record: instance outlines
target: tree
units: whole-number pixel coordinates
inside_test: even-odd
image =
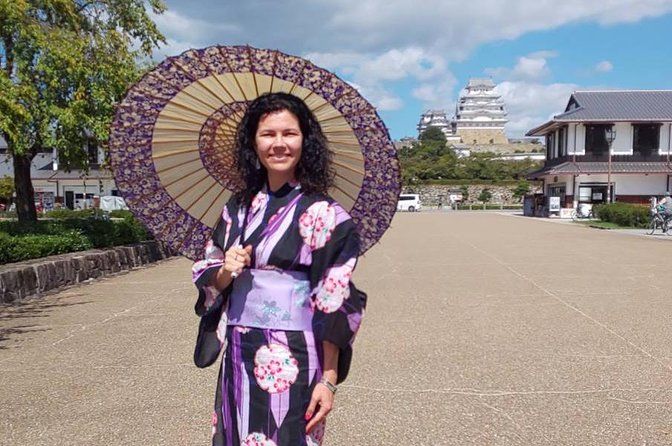
[[[467,185],[462,185],[460,188],[462,195],[462,201],[465,202],[468,200],[469,196],[469,189]]]
[[[521,200],[525,195],[529,193],[531,187],[529,182],[525,180],[521,180],[513,190],[513,196],[519,200]]]
[[[135,61],[141,56],[150,56],[153,48],[165,40],[145,9],[147,4],[156,15],[166,11],[162,0],[26,0],[18,1],[0,0],[0,120],[0,134],[6,141],[13,160],[18,221],[33,221],[37,219],[30,173],[31,162],[36,153],[46,148],[57,148],[60,166],[67,168],[87,168],[86,142],[104,145],[107,140],[115,104],[140,74]],[[131,49],[135,43],[139,50]]]
[[[440,128],[434,126],[430,126],[420,134],[419,138],[420,142],[429,143],[433,142],[441,144],[445,146],[447,141],[446,136]]]
[[[14,194],[14,182],[13,178],[6,176],[0,179],[0,201],[9,202]]]
[[[490,201],[492,197],[490,190],[486,188],[487,189],[482,189],[478,197],[478,201],[480,201],[484,203],[484,204]]]

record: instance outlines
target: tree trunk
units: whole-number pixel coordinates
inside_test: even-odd
[[[37,215],[34,200],[34,190],[31,179],[31,164],[32,158],[30,154],[25,154],[19,155],[12,155],[13,160],[16,201],[16,208],[19,222],[37,222]]]

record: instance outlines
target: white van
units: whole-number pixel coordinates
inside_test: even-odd
[[[420,211],[422,207],[420,200],[419,194],[402,194],[399,196],[399,200],[397,204],[397,211],[406,211],[413,212]]]

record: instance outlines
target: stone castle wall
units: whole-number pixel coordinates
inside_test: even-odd
[[[425,208],[430,208],[438,206],[439,200],[443,206],[448,206],[451,192],[461,190],[461,184],[456,184],[452,185],[432,185],[404,186],[401,193],[412,193],[419,194],[421,202]],[[513,192],[516,186],[515,184],[507,185],[477,184],[472,184],[467,186],[468,192],[468,198],[462,203],[479,203],[478,197],[483,189],[488,189],[492,195],[491,199],[488,203],[495,204],[502,204],[506,205],[515,204],[522,204],[521,200],[514,197]],[[531,183],[531,188],[530,193],[537,193],[541,192],[541,188]]]
[[[462,142],[466,144],[508,144],[508,139],[503,130],[487,129],[472,129],[458,128],[456,132],[462,139]]]
[[[24,298],[42,294],[53,290],[57,290],[93,279],[114,274],[139,267],[171,257],[175,255],[164,243],[152,240],[133,245],[115,247],[103,250],[91,250],[53,256],[0,266],[0,303],[16,302]]]

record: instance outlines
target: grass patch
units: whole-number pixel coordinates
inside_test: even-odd
[[[582,220],[580,221],[575,221],[575,223],[594,228],[601,229],[637,229],[633,226],[622,226],[616,223],[599,220]]]

